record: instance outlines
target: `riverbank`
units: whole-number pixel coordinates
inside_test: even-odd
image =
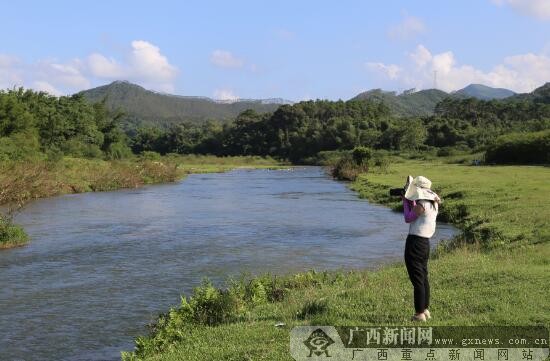
[[[399,209],[399,202],[387,196],[388,188],[400,186],[407,174],[417,175],[421,172],[434,181],[434,187],[445,200],[441,217],[464,229],[464,233],[453,245],[430,261],[431,283],[433,288],[431,325],[550,325],[550,305],[544,285],[550,283],[549,265],[550,245],[548,241],[549,211],[544,205],[550,200],[550,169],[542,167],[476,167],[430,162],[399,160],[382,169],[371,169],[369,174],[360,176],[352,186],[361,197]],[[404,265],[399,263],[373,271],[310,273],[275,278],[267,276],[231,284],[226,292],[207,284],[196,289],[192,297],[162,317],[149,336],[137,339],[135,354],[123,354],[123,359],[172,360],[238,360],[251,359],[274,360],[292,360],[288,352],[289,332],[293,326],[306,324],[325,325],[371,325],[408,324],[412,311],[412,293]],[[284,327],[274,327],[282,322]]]
[[[126,160],[110,161],[95,159],[65,158],[55,162],[36,161],[16,162],[0,162],[0,206],[4,206],[7,214],[12,210],[16,210],[30,200],[72,193],[107,191],[126,188],[135,188],[150,184],[174,182],[183,178],[188,174],[195,173],[221,172],[240,167],[269,168],[280,168],[281,164],[272,159],[257,157],[220,157],[195,155],[183,156],[174,155],[154,158],[135,158]],[[25,234],[24,230],[12,223],[9,215],[0,216],[0,249],[11,248],[26,244],[29,239]]]
[[[392,160],[392,165],[386,170],[375,167],[367,174],[361,174],[352,185],[352,189],[358,192],[360,197],[389,206],[395,210],[402,210],[401,200],[388,196],[388,189],[401,186],[404,182],[406,175],[410,174],[415,176],[421,174],[432,180],[434,189],[444,200],[438,220],[451,223],[461,229],[463,233],[451,246],[464,243],[474,245],[485,250],[501,247],[515,247],[519,245],[546,243],[550,242],[550,209],[546,206],[550,200],[550,168],[541,166],[475,166],[460,164],[450,164],[439,161],[404,160],[396,158]]]

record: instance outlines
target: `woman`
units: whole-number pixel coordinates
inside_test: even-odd
[[[404,216],[406,222],[410,224],[409,231],[406,241],[404,258],[409,277],[414,289],[414,301],[415,313],[411,320],[424,322],[432,317],[428,309],[430,296],[430,290],[427,265],[430,251],[429,239],[433,236],[436,226],[436,219],[438,212],[440,200],[439,196],[431,190],[431,181],[423,176],[419,176],[413,179],[409,175],[403,198]]]

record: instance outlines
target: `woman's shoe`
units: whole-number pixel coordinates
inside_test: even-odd
[[[431,319],[431,315],[429,310],[427,309],[425,309],[424,313],[423,313],[426,319]]]
[[[421,314],[416,314],[412,316],[411,321],[416,322],[426,322],[426,317],[424,313],[419,313]]]

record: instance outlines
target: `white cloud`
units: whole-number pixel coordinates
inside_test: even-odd
[[[15,57],[7,55],[0,54],[0,89],[10,88],[14,86],[20,86],[23,82],[22,76],[23,74],[20,68],[20,64],[19,60]]]
[[[210,59],[211,63],[219,67],[226,68],[241,68],[244,64],[244,60],[235,56],[230,52],[225,50],[221,50],[217,49],[219,50],[214,50],[211,54]]]
[[[239,98],[232,90],[228,89],[216,89],[214,92],[214,98],[218,100],[232,102],[230,101],[235,101],[239,100]]]
[[[141,40],[137,40],[132,42],[130,47],[123,53],[120,61],[99,53],[93,53],[82,59],[76,58],[65,62],[61,62],[55,59],[43,59],[33,63],[25,63],[12,56],[0,53],[0,87],[4,88],[16,86],[22,86],[44,91],[54,94],[68,94],[88,88],[102,82],[121,79],[132,81],[150,89],[170,92],[174,92],[174,82],[179,72],[177,68],[169,63],[168,59],[161,53],[159,48],[149,42]]]
[[[81,60],[75,59],[66,63],[60,63],[56,61],[46,60],[42,60],[38,62],[35,68],[37,73],[29,75],[36,77],[33,81],[41,81],[51,83],[64,88],[80,89],[84,89],[91,86],[91,81],[87,78],[83,72]]]
[[[422,67],[429,63],[432,59],[432,56],[428,49],[423,46],[424,45],[419,45],[414,53],[410,54],[410,56],[414,62],[415,62],[418,67]]]
[[[126,74],[123,67],[119,64],[114,59],[105,57],[102,54],[94,53],[89,55],[87,59],[89,70],[92,75],[100,78],[113,79],[125,78]]]
[[[405,40],[410,38],[414,38],[418,34],[425,32],[426,27],[422,20],[416,17],[409,15],[405,13],[401,22],[391,27],[388,32],[389,37],[393,39]]]
[[[108,58],[100,54],[95,53],[90,55],[87,59],[87,69],[94,77],[111,80],[124,79],[139,83],[147,88],[170,92],[174,92],[174,87],[173,83],[179,72],[177,68],[169,63],[168,59],[161,53],[158,47],[146,41],[140,40],[136,40],[131,42],[131,48],[126,55],[126,62],[122,64],[112,58]]]
[[[43,81],[37,81],[33,83],[31,88],[37,91],[41,91],[46,92],[53,95],[61,95],[62,93],[52,85],[50,83]]]
[[[550,20],[550,0],[490,0],[495,4],[500,6],[507,5],[511,6],[513,9],[525,15],[537,18],[541,20]]]
[[[388,65],[378,62],[374,63],[372,62],[368,62],[365,64],[367,68],[372,70],[381,72],[391,79],[397,79],[398,76],[402,69],[398,66],[394,64],[390,64]]]
[[[543,54],[538,55],[531,53],[511,56],[504,58],[502,62],[496,65],[489,71],[478,69],[471,65],[462,65],[458,63],[453,52],[449,51],[433,55],[424,45],[418,45],[414,52],[409,55],[406,63],[402,66],[392,64],[376,63],[368,68],[405,87],[426,88],[432,88],[434,81],[434,71],[437,75],[437,88],[447,91],[452,91],[462,88],[471,83],[481,83],[489,86],[507,88],[519,92],[528,92],[550,80],[550,57]]]
[[[132,51],[130,57],[130,71],[134,77],[150,81],[158,81],[164,83],[173,81],[178,72],[177,68],[171,65],[165,56],[160,53],[160,49],[154,45],[148,42],[140,40],[132,41]]]
[[[0,69],[2,68],[9,67],[19,62],[19,60],[15,57],[7,55],[1,54],[0,55]]]
[[[21,61],[14,57],[0,53],[0,87],[2,89],[22,86],[48,92],[57,95],[67,93],[66,89],[74,89],[79,90],[90,87],[91,83],[82,73],[81,62],[77,59],[62,64],[54,59],[44,59],[32,64]],[[64,89],[64,91],[59,90]]]

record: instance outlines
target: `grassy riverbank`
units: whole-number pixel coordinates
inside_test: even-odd
[[[387,189],[402,186],[406,175],[410,174],[415,176],[421,174],[432,180],[434,189],[442,196],[444,203],[438,220],[453,223],[465,231],[458,241],[473,243],[485,249],[506,246],[514,247],[518,244],[530,244],[550,242],[550,209],[546,206],[550,200],[550,168],[533,166],[474,166],[458,164],[448,164],[436,161],[403,160],[395,159],[391,166],[385,170],[374,167],[368,175],[362,174],[351,187],[358,192],[360,196],[389,206],[397,210],[401,210],[401,200],[389,197]]]
[[[76,193],[96,191],[107,191],[125,188],[134,188],[150,184],[172,182],[179,180],[191,173],[220,172],[240,167],[271,168],[281,167],[280,163],[270,158],[252,157],[221,157],[192,155],[188,156],[174,156],[139,158],[116,161],[106,161],[97,159],[65,158],[56,162],[36,161],[14,162],[0,162],[0,204],[8,208],[16,209],[30,200],[70,193]],[[24,245],[29,240],[23,230],[12,222],[9,216],[0,214],[0,249]]]
[[[388,188],[400,186],[407,174],[417,175],[421,172],[433,180],[435,188],[445,199],[441,217],[464,228],[465,232],[457,243],[430,261],[433,325],[550,325],[550,301],[547,296],[546,285],[550,283],[550,243],[548,237],[550,211],[544,206],[550,199],[550,169],[542,167],[476,167],[430,162],[399,160],[382,169],[372,169],[368,175],[361,175],[353,185],[361,196],[398,209],[400,204],[386,196]],[[276,278],[266,276],[232,284],[224,291],[205,285],[196,289],[192,298],[163,316],[150,335],[137,340],[135,354],[124,354],[124,359],[173,360],[292,360],[288,352],[289,332],[292,326],[306,324],[356,325],[407,324],[412,311],[412,293],[404,265],[398,263],[373,271],[309,273]],[[274,327],[277,322],[286,323],[282,328]]]

